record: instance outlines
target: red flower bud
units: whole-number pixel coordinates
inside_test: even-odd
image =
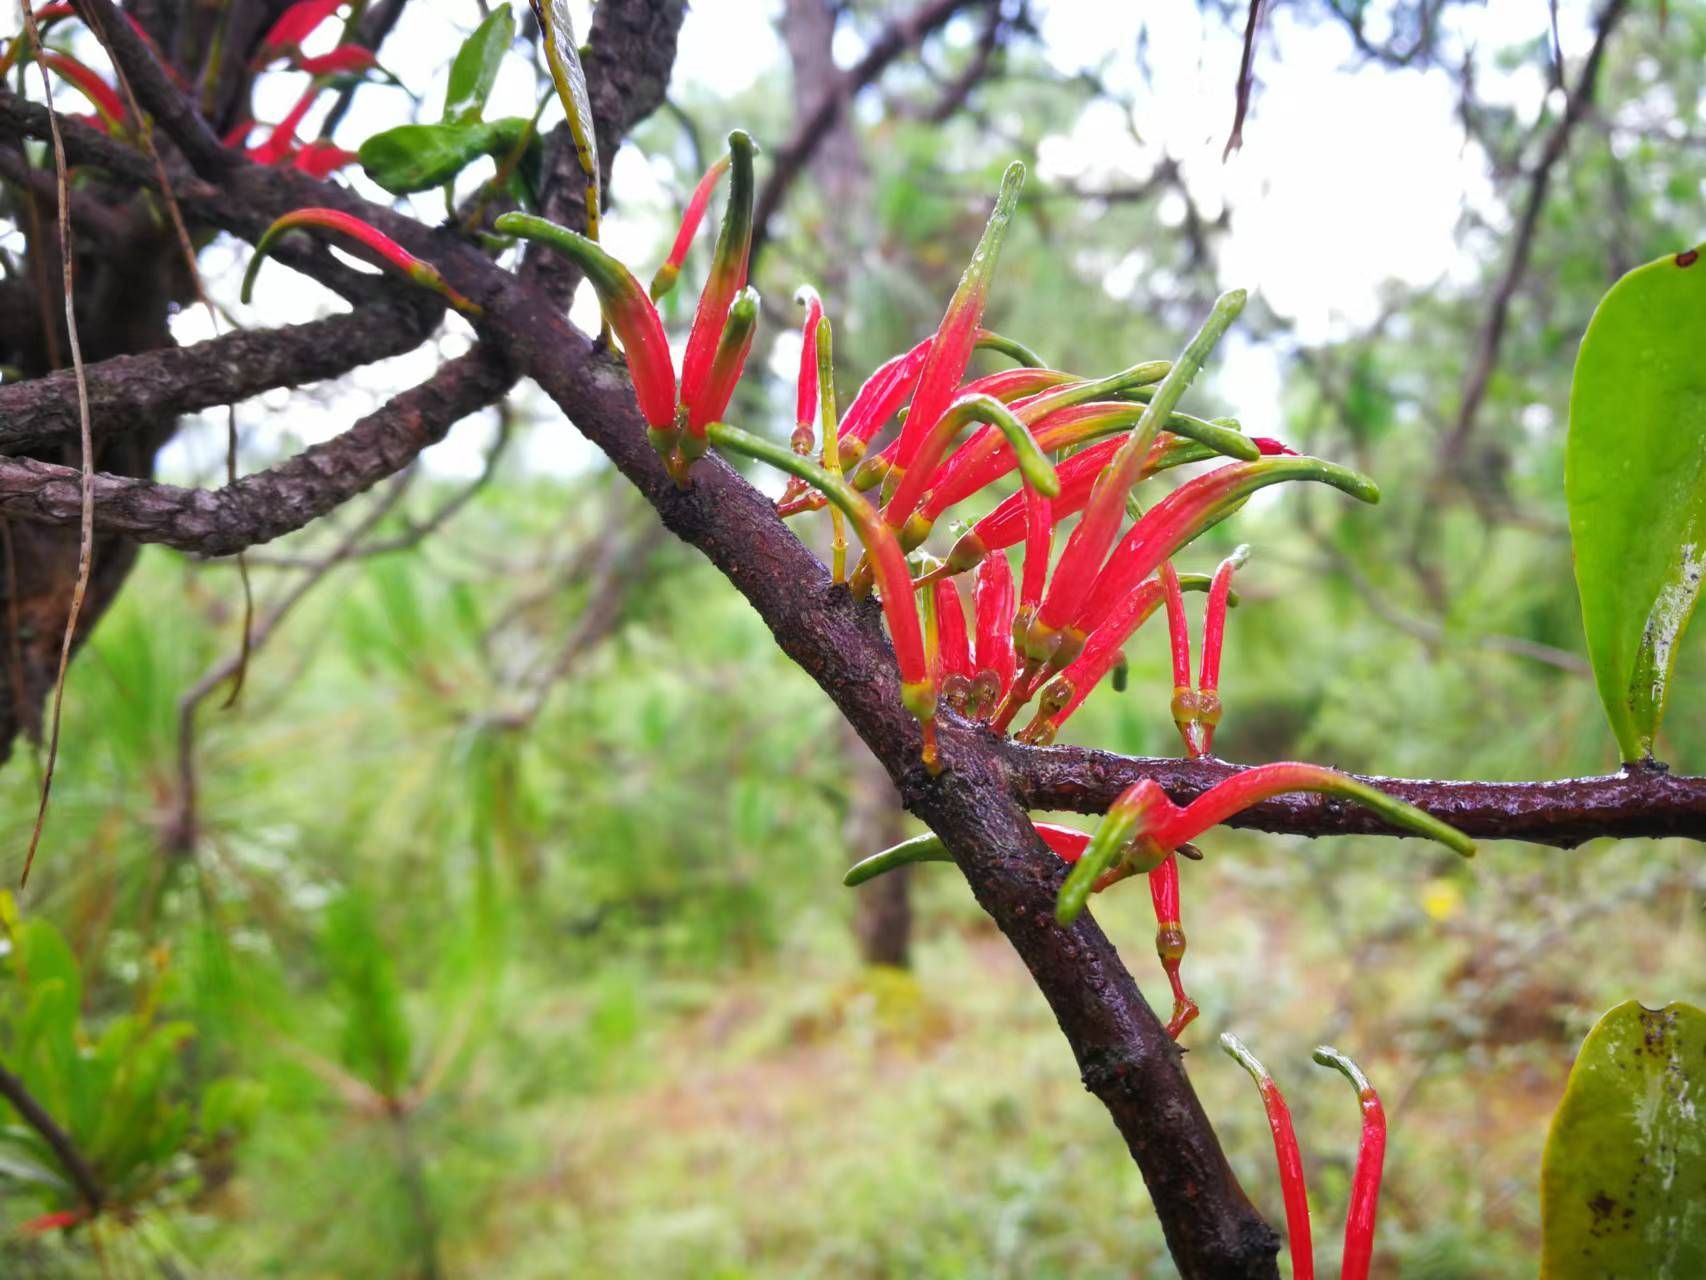
[[[542,241],[568,257],[579,266],[598,295],[604,315],[621,341],[641,412],[652,431],[666,437],[668,449],[674,446],[676,382],[668,344],[657,310],[628,269],[591,240],[575,232],[531,215],[507,212],[493,224],[499,232]]]
[[[1299,1147],[1287,1104],[1277,1085],[1263,1066],[1235,1035],[1224,1033],[1219,1037],[1223,1049],[1247,1070],[1260,1091],[1273,1139],[1284,1203],[1293,1280],[1314,1280],[1313,1260],[1307,1192]]]
[[[1085,633],[1094,629],[1111,605],[1207,528],[1220,520],[1257,489],[1287,480],[1306,480],[1326,483],[1364,501],[1378,502],[1378,488],[1364,476],[1318,459],[1303,457],[1278,457],[1231,464],[1192,479],[1151,508],[1130,530],[1091,584],[1078,583],[1076,593],[1063,592],[1058,602],[1053,585],[1038,622]],[[1050,607],[1076,594],[1078,602],[1071,617],[1049,612]],[[1067,569],[1064,559],[1054,581],[1059,585]]]
[[[284,11],[263,39],[260,47],[263,55],[273,55],[298,46],[341,6],[342,0],[300,0]]]
[[[338,47],[323,55],[296,59],[295,68],[315,76],[342,74],[363,74],[376,68],[378,64],[372,51],[360,45],[346,44]]]
[[[1366,1280],[1370,1268],[1386,1141],[1386,1121],[1382,1104],[1374,1088],[1352,1060],[1330,1046],[1320,1046],[1312,1053],[1316,1063],[1340,1070],[1357,1090],[1362,1116],[1362,1126],[1347,1218],[1341,1269],[1341,1280]]]
[[[1015,670],[1015,658],[1012,637],[1015,604],[1013,579],[1006,555],[989,556],[978,566],[973,591],[976,620],[976,666],[979,674],[991,672],[995,679],[994,698],[998,700],[1011,685]]]
[[[1138,477],[1156,435],[1220,337],[1243,308],[1244,291],[1233,291],[1218,299],[1210,316],[1169,370],[1111,468],[1093,490],[1085,511],[1070,537],[1043,604],[1026,640],[1027,653],[1039,660],[1051,656],[1061,640],[1061,632],[1075,616],[1123,520],[1126,496]]]
[[[289,157],[296,148],[296,133],[303,119],[314,104],[321,92],[320,88],[311,86],[298,100],[284,119],[272,129],[266,141],[248,153],[255,162],[264,165],[275,164]]]
[[[910,516],[947,443],[933,428],[953,399],[975,345],[991,281],[1024,178],[1024,166],[1016,162],[1006,169],[992,214],[932,342],[909,417],[901,432],[894,464],[902,469],[918,468],[922,473],[915,485],[903,489],[883,515],[891,527],[899,528]]]
[[[960,676],[969,680],[973,673],[963,603],[958,588],[951,579],[939,579],[928,588],[932,592],[935,609],[938,643],[938,682],[952,676]]]
[[[333,172],[358,160],[358,153],[344,149],[326,141],[317,141],[302,146],[295,154],[292,160],[293,166],[317,179],[323,179]]]
[[[759,312],[759,294],[749,287],[740,292],[728,310],[724,332],[717,346],[703,391],[689,405],[688,436],[703,441],[706,422],[723,417],[741,375],[753,341]]]
[[[48,48],[41,53],[41,63],[78,89],[94,105],[99,116],[109,131],[122,128],[126,120],[125,107],[118,94],[100,75],[78,60]]]
[[[792,443],[796,452],[805,455],[811,452],[815,438],[814,425],[819,415],[817,329],[823,315],[821,300],[815,290],[803,285],[796,295],[796,302],[805,306],[806,311],[802,326],[802,347],[797,378],[795,433]]]
[[[673,287],[716,185],[721,176],[730,167],[731,153],[724,153],[709,167],[696,186],[689,200],[675,240],[669,255],[654,277],[649,291],[653,301],[661,300]]]
[[[415,283],[437,291],[459,310],[473,314],[479,314],[479,307],[450,287],[434,267],[411,254],[396,242],[359,218],[338,210],[322,208],[303,208],[284,215],[271,224],[259,239],[242,283],[240,299],[246,304],[250,302],[255,278],[270,247],[279,237],[294,229],[318,228],[338,232],[355,240],[384,262],[390,264]]]
[[[736,295],[746,286],[753,224],[753,156],[756,149],[748,135],[738,129],[729,135],[730,190],[709,273],[700,297],[683,358],[679,393],[681,402],[694,411],[711,374],[711,365]],[[699,416],[702,424],[715,414]]]

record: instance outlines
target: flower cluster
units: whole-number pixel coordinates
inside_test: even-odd
[[[695,188],[669,257],[645,292],[630,270],[585,236],[525,213],[505,214],[497,230],[554,247],[582,269],[625,356],[649,435],[679,485],[710,446],[775,465],[791,477],[777,507],[784,517],[830,508],[832,577],[856,594],[877,592],[895,651],[902,702],[921,724],[923,764],[934,774],[942,767],[935,729],[940,707],[1005,734],[1025,706],[1037,703],[1019,738],[1047,744],[1096,686],[1124,671],[1122,645],[1164,604],[1174,643],[1173,717],[1191,757],[1207,756],[1221,715],[1219,665],[1234,575],[1249,553],[1242,547],[1208,576],[1177,573],[1172,558],[1264,487],[1291,481],[1321,482],[1367,503],[1379,500],[1372,480],[1243,431],[1233,419],[1204,420],[1180,409],[1183,395],[1245,303],[1242,291],[1225,294],[1177,359],[1140,361],[1105,377],[1088,377],[1048,367],[1027,347],[984,328],[984,311],[1023,180],[1023,166],[1009,166],[979,242],[935,332],[871,373],[843,412],[835,405],[831,321],[817,292],[805,286],[793,433],[786,448],[722,420],[752,343],[759,302],[747,279],[752,227],[752,143],[738,131]],[[1191,840],[1252,806],[1293,791],[1323,793],[1367,805],[1389,821],[1470,855],[1471,844],[1450,826],[1347,775],[1309,764],[1281,763],[1246,769],[1180,807],[1154,781],[1139,781],[1117,800],[1093,834],[1039,823],[1037,833],[1070,869],[1059,893],[1057,916],[1067,924],[1093,893],[1141,872],[1148,875],[1158,924],[1157,951],[1174,990],[1173,1036],[1198,1014],[1178,975],[1184,949],[1177,856],[1200,857]],[[674,285],[715,190],[726,173],[730,189],[723,219],[678,376],[655,302]],[[1018,488],[963,531],[940,560],[923,547],[951,509],[1017,477]],[[848,873],[855,884],[896,866],[950,856],[936,836],[921,836],[874,855]],[[1132,494],[1140,482],[1185,465],[1223,460],[1140,510]],[[1184,590],[1208,592],[1201,663],[1193,682]],[[1018,366],[968,380],[969,361],[980,346],[1004,353]],[[847,572],[848,525],[864,549]],[[959,584],[970,575],[970,612]],[[1075,516],[1057,556],[1057,534]],[[1019,549],[1018,575],[1007,553]]]

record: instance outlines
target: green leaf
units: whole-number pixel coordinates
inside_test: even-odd
[[[454,178],[462,169],[485,155],[501,156],[515,145],[529,121],[519,118],[461,124],[407,124],[369,137],[361,146],[358,157],[369,177],[392,194],[407,194],[437,187]]]
[[[472,123],[480,120],[484,105],[493,87],[503,59],[514,39],[515,29],[514,17],[507,3],[494,9],[460,47],[450,71],[443,118],[445,123]]]
[[[1644,265],[1621,278],[1600,302],[1582,340],[1572,383],[1565,485],[1584,628],[1601,698],[1625,761],[1648,757],[1661,720],[1679,642],[1695,607],[1706,559],[1706,368],[1699,353],[1699,334],[1706,319],[1706,264],[1698,249]]]
[[[586,179],[586,235],[593,240],[599,240],[599,217],[601,209],[600,174],[594,123],[585,73],[576,43],[567,0],[530,0],[545,37],[545,51],[552,78],[563,106],[579,164]]]
[[[1572,1070],[1563,1101],[1553,1119],[1541,1170],[1542,1226],[1542,1280],[1597,1280],[1615,1276],[1659,1280],[1706,1277],[1706,1047],[1706,1012],[1679,1002],[1653,1012],[1630,1000],[1608,1012],[1591,1031]]]

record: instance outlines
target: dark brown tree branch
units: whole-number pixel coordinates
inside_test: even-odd
[[[299,529],[405,467],[425,448],[441,439],[454,423],[499,399],[514,381],[503,362],[484,346],[445,364],[421,385],[400,394],[338,436],[273,467],[216,490],[200,490],[102,473],[96,477],[96,522],[98,529],[203,555],[227,555]],[[30,459],[0,459],[0,513],[15,519],[60,524],[74,522],[78,510],[76,469]]]
[[[1680,837],[1706,840],[1706,778],[1674,775],[1659,767],[1629,767],[1615,775],[1547,781],[1499,782],[1417,780],[1371,776],[1364,780],[1437,816],[1479,840],[1509,839],[1567,848],[1598,838]],[[1146,778],[1157,780],[1177,803],[1184,803],[1245,767],[1216,760],[1127,757],[1091,749],[1065,746],[1037,748],[1005,743],[1000,747],[1016,797],[1030,809],[1102,813],[1130,783]],[[1359,806],[1321,796],[1293,796],[1261,804],[1230,820],[1227,825],[1311,837],[1335,835],[1404,835]]]
[[[216,177],[240,161],[242,157],[226,148],[190,100],[176,88],[153,53],[110,0],[74,0],[80,13],[120,66],[140,102],[201,176]]]
[[[369,305],[349,313],[275,329],[236,331],[192,345],[116,357],[87,366],[90,406],[97,440],[157,420],[160,415],[176,415],[239,402],[264,391],[337,377],[354,369],[414,349],[430,334],[444,311],[440,303],[424,295]],[[75,389],[71,371],[0,386],[0,452],[17,453],[62,443],[78,431]]]

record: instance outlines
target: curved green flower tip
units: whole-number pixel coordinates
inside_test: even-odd
[[[1246,461],[1254,461],[1262,456],[1259,446],[1251,439],[1238,430],[1236,424],[1227,427],[1221,420],[1208,421],[1175,411],[1165,422],[1163,429],[1172,434],[1189,438],[1219,454]]]
[[[1052,499],[1060,494],[1060,481],[1053,464],[1037,444],[1029,429],[1005,404],[986,394],[975,394],[961,397],[949,406],[938,429],[951,439],[967,421],[980,421],[997,428],[1014,451],[1018,467],[1025,481],[1044,497]]]
[[[1394,825],[1406,828],[1418,835],[1439,842],[1466,858],[1475,857],[1476,844],[1463,832],[1423,810],[1376,788],[1347,777],[1335,792],[1357,801]]]
[[[1337,1070],[1348,1079],[1360,1096],[1374,1092],[1370,1082],[1354,1061],[1333,1046],[1321,1045],[1313,1049],[1312,1058],[1317,1064]]]
[[[898,867],[924,862],[947,862],[953,860],[940,838],[933,833],[928,832],[902,842],[860,861],[846,872],[843,884],[854,888]]]
[[[995,351],[1008,356],[1019,366],[1030,368],[1043,368],[1047,365],[1040,355],[1023,343],[986,329],[979,329],[975,343],[976,348]]]
[[[1239,1037],[1230,1032],[1223,1032],[1219,1038],[1220,1045],[1224,1051],[1249,1073],[1258,1085],[1266,1083],[1271,1077],[1264,1066],[1243,1043]]]
[[[679,277],[680,268],[671,262],[664,262],[654,275],[648,292],[654,302],[659,301],[673,289]]]
[[[1082,911],[1095,885],[1119,858],[1135,832],[1142,817],[1143,808],[1116,802],[1098,826],[1085,850],[1067,877],[1058,894],[1055,915],[1056,921],[1062,925],[1070,925]]]
[[[1178,580],[1181,590],[1188,592],[1194,591],[1206,593],[1211,589],[1213,580],[1212,575],[1197,573],[1178,573]],[[1229,589],[1227,597],[1228,607],[1236,607],[1240,601],[1236,589]]]
[[[292,230],[312,228],[340,233],[353,239],[415,283],[439,293],[456,309],[470,315],[480,315],[481,308],[452,288],[435,268],[410,253],[394,240],[354,215],[336,209],[307,207],[283,215],[269,225],[258,240],[241,284],[240,297],[244,305],[249,303],[260,266],[277,240]]]

